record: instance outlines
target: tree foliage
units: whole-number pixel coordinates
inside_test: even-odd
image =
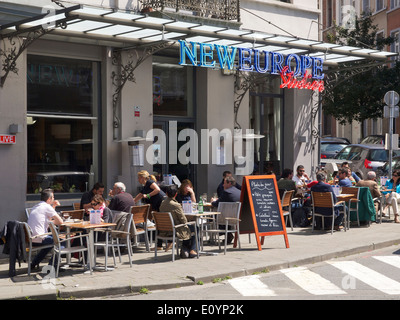
[[[363,60],[350,63],[340,64],[338,68],[326,71],[325,90],[322,99],[324,113],[331,115],[338,120],[341,124],[350,123],[354,120],[362,122],[363,120],[382,117],[384,103],[383,98],[385,93],[390,90],[398,91],[400,87],[400,63],[394,63],[389,64],[370,60]],[[384,38],[377,38],[376,36],[378,29],[373,23],[371,15],[361,18],[356,18],[354,29],[348,29],[336,26],[335,33],[331,33],[328,38],[329,42],[345,45],[364,48],[381,50],[387,45],[391,44],[394,39],[390,37]]]

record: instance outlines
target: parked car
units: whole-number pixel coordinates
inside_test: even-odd
[[[377,176],[388,176],[389,172],[389,161],[387,161],[383,166],[378,168],[377,171]],[[392,171],[395,170],[399,170],[400,168],[400,156],[397,156],[392,158]]]
[[[321,159],[331,159],[335,157],[337,153],[343,149],[343,148],[349,144],[348,140],[344,138],[326,137],[325,138],[321,138],[321,142],[320,140],[321,146]]]
[[[379,144],[350,144],[344,148],[335,156],[334,160],[338,160],[338,162],[348,161],[351,169],[354,172],[363,180],[366,176],[368,171],[377,171],[378,168],[383,166],[388,160],[389,155],[389,151],[384,149],[384,146]],[[394,150],[393,153],[393,157],[400,156],[400,150]]]
[[[371,135],[367,136],[361,140],[360,144],[380,144],[384,146],[385,144],[385,135]],[[399,148],[400,146],[400,136],[399,138]]]
[[[360,144],[380,144],[384,145],[385,143],[385,136],[383,135],[370,135],[365,137],[361,140]]]

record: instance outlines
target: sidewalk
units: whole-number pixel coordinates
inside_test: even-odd
[[[258,271],[269,271],[323,261],[390,246],[394,246],[393,251],[397,251],[400,241],[400,224],[396,224],[391,221],[385,221],[381,224],[372,223],[370,227],[354,227],[347,231],[335,232],[332,236],[329,231],[315,231],[311,234],[311,227],[305,228],[296,228],[292,231],[287,229],[290,248],[286,248],[283,235],[272,236],[266,237],[262,251],[258,251],[254,235],[252,235],[250,244],[248,235],[241,235],[242,250],[234,249],[230,246],[226,255],[222,252],[217,255],[203,255],[198,259],[180,259],[178,256],[175,262],[171,262],[171,252],[158,252],[158,262],[154,262],[154,252],[148,253],[141,247],[134,249],[133,265],[130,269],[127,255],[123,255],[122,265],[117,259],[117,268],[112,271],[94,271],[92,275],[83,272],[82,268],[78,267],[71,268],[60,274],[56,280],[38,272],[32,273],[30,277],[27,276],[27,264],[22,262],[20,267],[16,263],[17,275],[13,279],[8,278],[8,259],[0,260],[0,299],[54,299],[58,296],[64,298],[100,297],[101,296],[139,292],[142,287],[151,290],[173,288],[184,286],[195,285],[198,281],[211,282],[214,278],[235,277],[249,275]],[[203,247],[206,252],[219,252],[218,246],[207,246]],[[97,257],[98,264],[104,263],[104,257]],[[41,268],[47,265],[41,263]],[[113,261],[111,257],[109,264]]]

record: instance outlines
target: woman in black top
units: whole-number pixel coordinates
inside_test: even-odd
[[[138,180],[140,184],[144,185],[144,186],[140,193],[134,199],[135,203],[143,198],[145,203],[150,203],[153,211],[158,211],[162,201],[166,194],[161,190],[157,184],[146,170],[141,170],[143,171],[138,172]]]

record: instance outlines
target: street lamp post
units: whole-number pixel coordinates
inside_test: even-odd
[[[385,146],[389,151],[389,170],[388,174],[390,178],[392,175],[392,165],[393,143],[393,120],[399,116],[399,107],[396,105],[399,101],[399,94],[394,91],[388,91],[384,97],[384,101],[386,104],[384,107],[384,117],[389,119],[389,140],[386,136],[386,141]],[[396,149],[398,149],[398,138],[396,140]]]

